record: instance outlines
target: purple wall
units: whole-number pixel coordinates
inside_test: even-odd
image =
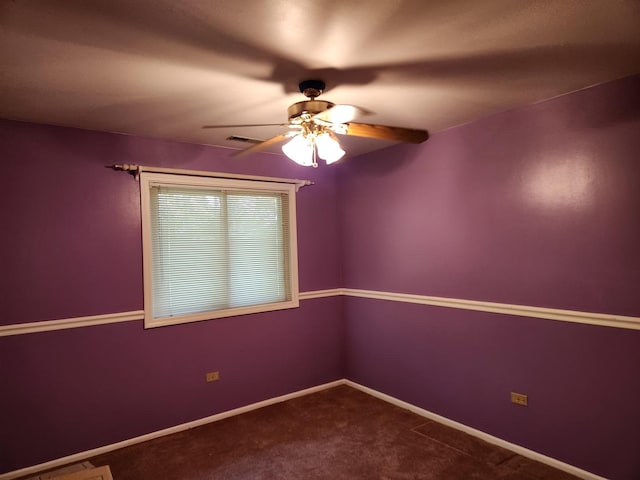
[[[13,122],[0,122],[5,203],[0,204],[5,227],[0,240],[0,325],[142,309],[141,243],[138,184],[126,174],[105,169],[105,164],[128,163],[312,179],[318,183],[298,194],[300,291],[348,287],[640,316],[640,193],[639,138],[640,77],[632,77],[435,134],[425,145],[395,147],[329,168],[306,169],[271,154],[235,161],[226,149]],[[144,331],[141,321],[0,338],[0,472],[13,470],[125,439],[345,376],[447,417],[601,475],[620,480],[640,477],[640,406],[640,332],[627,330],[356,298],[304,300],[298,309],[224,319]],[[529,408],[509,404],[509,390],[530,394]],[[221,382],[204,384],[204,372],[221,370]]]
[[[279,156],[264,154],[240,160],[229,157],[233,150],[135,137],[12,122],[0,121],[0,148],[3,164],[3,197],[13,199],[0,204],[0,212],[10,235],[4,235],[0,241],[3,274],[0,279],[1,325],[142,309],[141,237],[139,185],[130,175],[104,168],[109,164],[124,163],[282,177],[312,179],[317,185],[303,188],[297,196],[298,211],[300,290],[305,291],[337,287],[341,281],[338,245],[335,169],[305,169]]]
[[[640,316],[640,162],[640,76],[635,76],[437,133],[425,145],[394,147],[344,164],[339,176],[344,287]],[[350,298],[345,300],[347,377],[432,411],[600,475],[616,479],[640,479],[640,331],[617,329],[382,301]],[[516,407],[509,402],[510,390],[529,394],[530,408]]]
[[[0,338],[0,426],[0,473],[21,468],[161,429],[269,398],[344,377],[342,302],[338,297],[303,301],[301,308],[143,331],[142,321]],[[142,273],[139,188],[132,176],[104,168],[106,164],[123,163],[313,179],[317,184],[298,193],[299,274],[301,292],[341,286],[337,217],[335,169],[303,169],[277,155],[258,155],[242,161],[230,158],[231,150],[118,135],[0,121],[0,149],[2,153],[4,200],[0,206],[4,227],[0,242],[2,273],[0,280],[0,325],[122,312],[142,309]],[[204,383],[205,371],[220,370],[222,379],[213,385]]]

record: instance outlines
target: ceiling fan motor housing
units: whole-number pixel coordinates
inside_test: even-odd
[[[288,107],[288,116],[289,120],[293,120],[300,117],[305,114],[315,115],[331,108],[336,104],[327,101],[317,100],[309,100],[307,101],[298,102]]]

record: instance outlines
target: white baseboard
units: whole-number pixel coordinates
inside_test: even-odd
[[[74,454],[36,465],[5,473],[0,475],[0,480],[9,480],[36,473],[86,459],[98,455],[164,436],[176,433],[217,421],[264,407],[314,393],[344,384],[344,379],[331,382],[280,396],[269,399],[186,423],[104,446]]]
[[[389,403],[468,434],[516,453],[523,456],[566,472],[586,480],[608,480],[601,477],[571,465],[504,440],[421,408],[347,379],[342,379],[269,399],[193,421],[112,444],[81,452],[43,463],[9,472],[0,475],[0,480],[9,480],[51,469],[129,446],[217,421],[264,407],[331,388],[341,385],[347,385]]]
[[[378,391],[346,379],[344,384],[364,392],[389,403],[417,414],[426,418],[456,429],[490,443],[514,452],[520,455],[550,466],[586,480],[608,480],[603,477],[601,477],[566,463],[504,440],[450,419],[426,410]]]

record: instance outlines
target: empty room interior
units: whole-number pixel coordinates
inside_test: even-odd
[[[199,479],[285,479],[362,478],[399,479],[640,479],[640,3],[635,0],[552,0],[312,1],[26,0],[0,2],[0,150],[3,180],[0,311],[0,480],[31,478]],[[39,476],[71,465],[91,465],[94,476]]]

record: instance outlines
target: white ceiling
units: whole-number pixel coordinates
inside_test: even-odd
[[[205,124],[275,123],[287,121],[286,106],[304,99],[297,90],[299,80],[320,78],[328,84],[322,100],[353,104],[373,112],[357,121],[439,131],[471,120],[640,72],[640,0],[318,0],[0,0],[0,117],[19,120],[241,148],[247,145],[224,140],[231,134],[264,139],[284,131],[279,127],[202,129]],[[346,144],[351,156],[387,146],[389,142],[349,138]]]

